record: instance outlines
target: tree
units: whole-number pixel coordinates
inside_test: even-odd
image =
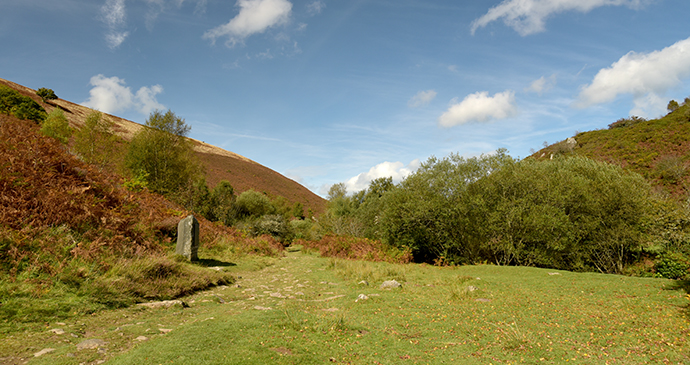
[[[133,175],[146,175],[147,186],[153,191],[167,195],[184,188],[189,182],[199,178],[202,169],[194,157],[192,144],[186,137],[191,128],[184,121],[169,110],[165,114],[157,110],[150,114],[145,126],[133,137],[125,158],[125,163]]]
[[[672,100],[668,103],[667,108],[670,114],[671,113],[677,110],[680,106],[678,102],[674,100]]]
[[[39,88],[36,93],[41,98],[44,103],[48,100],[54,100],[58,98],[52,89],[44,88]]]
[[[276,209],[269,198],[265,195],[251,189],[240,194],[235,201],[234,205],[236,214],[239,219],[255,219],[265,215],[274,214],[276,213]]]
[[[231,184],[225,180],[221,180],[212,191],[211,196],[211,200],[214,204],[212,208],[213,213],[216,220],[220,221],[227,226],[232,225],[234,218],[234,205],[235,199],[234,190]]]
[[[84,124],[75,134],[74,145],[74,149],[82,158],[85,162],[98,165],[103,167],[109,164],[116,149],[117,136],[113,133],[113,123],[109,120],[103,117],[102,113],[95,111],[88,115]]]
[[[42,124],[40,129],[41,133],[57,140],[63,144],[67,144],[68,140],[72,133],[72,131],[66,118],[62,110],[58,108],[54,108]]]

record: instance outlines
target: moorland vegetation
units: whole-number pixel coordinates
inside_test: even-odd
[[[6,331],[12,323],[82,314],[152,299],[171,299],[235,279],[229,274],[204,267],[226,265],[248,255],[278,256],[287,245],[298,244],[326,256],[392,262],[425,262],[441,266],[479,264],[527,266],[684,279],[690,267],[690,213],[685,192],[686,157],[690,147],[690,106],[686,100],[661,119],[620,121],[610,129],[576,134],[577,146],[555,144],[522,161],[509,156],[507,150],[468,159],[455,154],[426,160],[418,170],[396,185],[391,178],[376,179],[367,189],[349,195],[342,183],[329,190],[327,212],[319,215],[285,198],[250,189],[237,194],[229,182],[222,181],[211,188],[206,183],[205,172],[187,137],[190,127],[171,111],[154,111],[130,141],[117,137],[107,116],[94,111],[78,129],[69,128],[59,106],[47,113],[37,100],[0,85],[0,229],[0,318]],[[192,212],[202,221],[202,252],[214,258],[188,264],[172,254],[177,221]],[[52,100],[54,92],[45,90],[42,103]],[[609,159],[601,157],[606,148],[617,153]],[[641,144],[659,152],[644,151],[633,153]]]

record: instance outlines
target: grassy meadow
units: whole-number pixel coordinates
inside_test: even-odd
[[[152,309],[137,306],[101,312],[56,323],[46,323],[20,333],[12,334],[0,343],[0,354],[14,354],[9,363],[56,364],[98,363],[105,360],[109,364],[321,364],[325,363],[366,364],[418,363],[489,364],[535,363],[626,364],[661,363],[681,364],[690,362],[690,323],[687,310],[690,299],[679,281],[587,273],[577,273],[525,267],[507,267],[490,265],[447,267],[412,264],[394,264],[324,258],[294,248],[281,258],[258,258],[223,267],[238,279],[236,283],[182,298],[186,306]],[[92,337],[106,342],[97,349],[76,350],[76,344]],[[399,289],[379,289],[381,282],[393,279],[403,284]],[[37,358],[33,354],[50,347],[55,350]],[[59,327],[65,334],[50,332]],[[357,299],[363,293],[368,299]]]

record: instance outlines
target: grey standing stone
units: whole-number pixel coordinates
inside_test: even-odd
[[[192,214],[179,222],[178,227],[178,232],[176,250],[176,254],[182,255],[191,261],[198,261],[198,255],[197,255],[199,244],[199,224],[196,218]]]

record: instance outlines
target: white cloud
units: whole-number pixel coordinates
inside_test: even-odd
[[[417,170],[421,164],[419,159],[415,159],[405,166],[402,162],[383,162],[371,168],[368,172],[359,174],[345,182],[348,193],[354,193],[366,189],[373,180],[384,177],[392,177],[394,184],[397,184],[410,174]]]
[[[430,103],[437,95],[437,92],[433,90],[429,90],[425,91],[420,91],[408,101],[408,106],[414,108],[426,105]]]
[[[125,40],[129,34],[129,33],[123,30],[126,25],[126,15],[125,0],[107,0],[105,4],[101,7],[101,18],[108,28],[106,35],[106,42],[111,49],[114,49],[120,46]]]
[[[286,0],[238,0],[236,5],[240,8],[238,15],[233,18],[226,24],[219,26],[208,31],[203,36],[204,39],[210,39],[214,44],[217,38],[224,37],[228,37],[226,44],[230,47],[242,42],[248,37],[254,34],[263,32],[272,27],[288,23],[291,12],[292,3]]]
[[[539,79],[534,81],[529,87],[524,90],[530,92],[535,92],[541,96],[544,92],[551,90],[556,84],[556,75],[554,74],[547,78],[543,76]]]
[[[310,15],[316,15],[321,13],[322,11],[326,6],[325,2],[318,0],[320,1],[315,1],[307,5],[307,10]]]
[[[513,90],[508,90],[501,93],[497,93],[493,97],[489,96],[488,92],[479,92],[469,95],[459,103],[453,100],[452,104],[446,112],[438,118],[439,124],[444,127],[451,127],[474,121],[479,122],[486,122],[498,119],[504,119],[513,116],[517,113],[517,108],[515,104],[515,94]]]
[[[134,109],[147,116],[152,111],[158,109],[165,109],[165,107],[156,100],[156,95],[163,91],[162,86],[156,85],[149,87],[142,87],[134,95],[130,88],[126,86],[125,80],[115,77],[106,78],[104,75],[100,74],[90,78],[90,83],[93,87],[90,91],[90,98],[81,105],[98,110],[102,112],[112,114],[116,112]]]
[[[594,78],[591,84],[583,86],[579,95],[579,99],[575,106],[583,108],[598,104],[611,102],[620,94],[631,94],[634,99],[635,108],[631,112],[643,116],[655,116],[664,111],[666,106],[660,99],[668,90],[681,84],[682,80],[690,77],[690,37],[661,50],[648,53],[640,53],[630,52],[622,57],[608,68],[601,69]]]
[[[492,8],[483,16],[473,21],[471,28],[472,35],[479,28],[483,27],[494,21],[503,20],[504,24],[511,27],[521,35],[524,36],[544,31],[546,18],[552,15],[569,11],[577,11],[585,13],[602,6],[627,6],[631,8],[639,8],[651,0],[504,0],[503,2]]]

